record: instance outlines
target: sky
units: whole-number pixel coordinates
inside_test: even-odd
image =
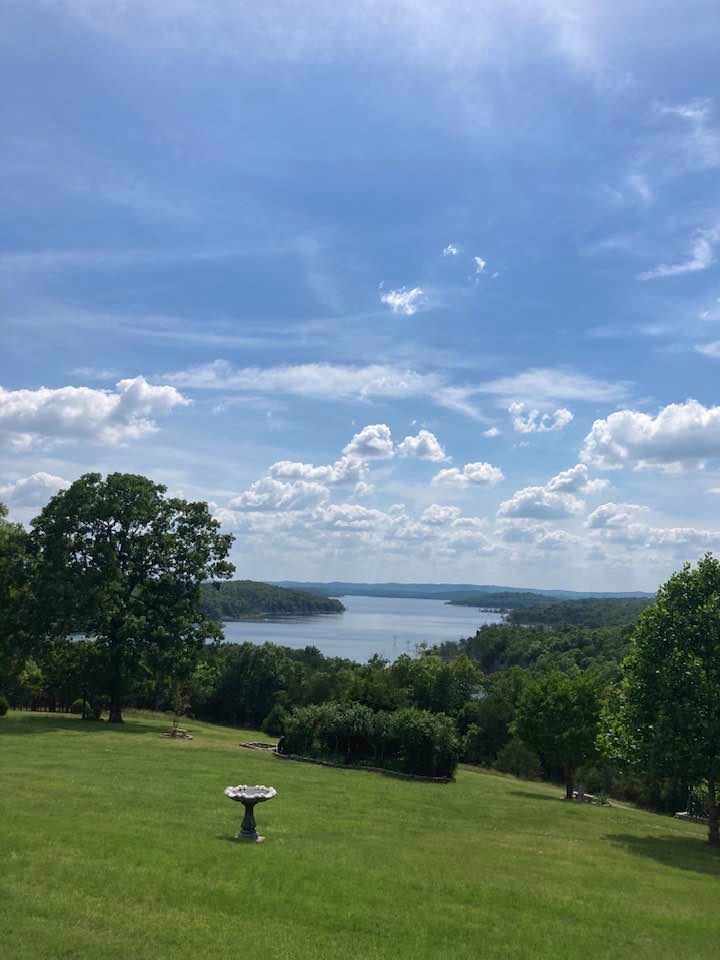
[[[52,495],[87,471],[144,473],[182,497],[207,500],[234,542],[237,575],[256,579],[449,581],[592,590],[652,590],[676,568],[720,546],[720,13],[715,1],[583,0],[303,0],[5,0],[0,45],[0,494],[15,519],[28,524]]]

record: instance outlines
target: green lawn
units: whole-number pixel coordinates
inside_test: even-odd
[[[0,956],[5,960],[225,960],[229,958],[503,958],[716,959],[720,954],[720,858],[705,845],[703,829],[624,807],[589,807],[561,802],[558,788],[462,769],[455,784],[439,786],[293,763],[236,747],[239,741],[260,735],[189,721],[193,742],[170,741],[158,735],[169,726],[163,718],[133,714],[120,730],[66,716],[11,713],[0,721]],[[270,783],[279,796],[256,811],[265,845],[234,843],[243,808],[223,797],[224,786],[240,782]]]

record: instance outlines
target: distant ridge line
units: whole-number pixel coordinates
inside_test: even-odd
[[[282,581],[268,581],[274,585],[287,588],[300,589],[328,596],[369,596],[426,599],[453,599],[460,595],[470,596],[485,593],[529,593],[560,599],[642,598],[655,596],[653,592],[639,591],[624,592],[608,591],[596,592],[480,584],[371,582],[333,581],[308,581],[280,580]]]

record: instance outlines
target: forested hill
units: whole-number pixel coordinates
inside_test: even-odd
[[[653,596],[633,597],[628,596],[573,599],[563,600],[528,592],[511,593],[491,593],[457,598],[450,601],[453,605],[474,606],[486,609],[496,609],[508,611],[507,620],[510,624],[527,625],[606,627],[632,625],[644,609],[655,601]]]
[[[232,620],[252,616],[261,616],[267,614],[294,614],[339,613],[345,609],[342,603],[336,599],[304,591],[279,587],[265,583],[248,580],[240,580],[213,584],[203,584],[202,589],[202,608],[205,615],[217,620]]]
[[[559,601],[544,599],[532,605],[512,609],[508,615],[508,621],[513,624],[559,626],[582,626],[591,628],[625,626],[634,624],[642,611],[654,602],[654,598],[607,598],[605,599],[586,599]]]

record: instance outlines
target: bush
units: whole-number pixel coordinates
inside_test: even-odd
[[[7,713],[9,709],[9,703],[7,699],[4,695],[0,694],[0,717],[4,717]]]
[[[516,737],[508,742],[499,752],[495,764],[496,769],[524,779],[539,779],[542,771],[540,757],[520,739]]]
[[[282,705],[276,704],[270,711],[261,724],[261,729],[267,734],[273,736],[282,736],[285,732],[288,716],[287,712]]]
[[[381,766],[416,775],[435,777],[451,777],[459,759],[459,743],[453,721],[447,716],[413,708],[407,708],[388,713],[371,709],[359,703],[329,702],[323,704],[294,709],[288,717],[280,750],[284,753],[327,759],[349,764]]]

